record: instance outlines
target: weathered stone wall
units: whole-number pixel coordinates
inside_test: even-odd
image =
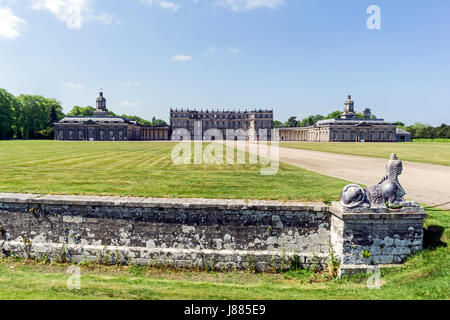
[[[306,267],[312,264],[313,257],[323,263],[329,252],[330,230],[330,217],[327,206],[321,203],[310,204],[267,201],[180,199],[123,198],[115,197],[83,197],[0,194],[0,223],[5,241],[2,247],[4,253],[36,258],[65,259],[75,262],[86,260],[119,263],[165,264],[191,267],[195,266],[221,269],[254,268],[263,271],[280,267],[294,257]]]
[[[426,215],[423,208],[417,207],[405,208],[397,210],[360,208],[351,210],[344,208],[338,203],[333,203],[331,210],[331,243],[336,253],[341,259],[341,274],[351,273],[355,270],[364,269],[371,265],[384,265],[401,264],[411,254],[422,250],[423,240],[423,222]]]
[[[1,247],[4,254],[23,256],[41,259],[45,258],[72,261],[96,261],[126,264],[130,263],[223,269],[241,269],[248,268],[264,271],[276,270],[300,262],[305,268],[314,264],[325,265],[330,253],[330,243],[340,262],[341,274],[375,265],[401,264],[409,254],[422,250],[424,213],[421,207],[397,210],[381,209],[346,209],[335,203],[330,207],[320,203],[307,204],[292,202],[228,200],[94,197],[48,196],[0,193],[0,226],[3,239]]]

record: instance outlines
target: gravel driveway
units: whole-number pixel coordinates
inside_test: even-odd
[[[385,173],[385,169],[388,159],[373,158],[314,151],[279,147],[279,155],[280,161],[292,165],[329,176],[338,178],[369,186],[378,183]],[[444,166],[403,161],[403,173],[398,179],[407,193],[406,198],[412,200],[432,206],[442,204],[450,201],[450,167]],[[440,207],[450,211],[450,203]],[[268,147],[260,145],[260,149]]]

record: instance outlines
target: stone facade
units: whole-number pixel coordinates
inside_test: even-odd
[[[249,111],[211,110],[201,111],[185,109],[170,109],[170,125],[173,131],[177,129],[185,129],[191,134],[191,140],[195,140],[204,139],[206,130],[217,129],[225,139],[227,135],[227,130],[233,130],[254,131],[255,135],[250,139],[259,139],[259,130],[263,129],[267,130],[267,139],[270,140],[271,130],[273,127],[273,110],[261,110],[263,109]],[[194,132],[197,128],[198,132]]]
[[[340,119],[330,119],[318,121],[315,125],[306,127],[282,128],[278,129],[280,141],[294,141],[317,142],[397,142],[397,129],[396,125],[386,122],[382,119],[357,119],[354,109],[354,102],[349,95],[345,103],[345,107]]]
[[[422,250],[423,242],[423,222],[426,215],[423,208],[417,207],[406,207],[398,210],[362,208],[348,209],[337,203],[333,203],[331,209],[331,242],[336,254],[341,258],[341,266],[340,271],[341,275],[361,270],[370,269],[370,266],[381,265],[393,265],[403,263],[409,255]]]
[[[106,100],[103,95],[101,91],[96,101],[96,108],[92,117],[66,117],[60,121],[54,124],[55,130],[55,140],[84,141],[116,141],[141,140],[141,126],[135,122],[121,117],[113,117],[109,116],[106,106]]]
[[[204,267],[224,270],[253,268],[259,271],[273,271],[290,265],[294,261],[300,262],[305,268],[315,264],[324,266],[329,255],[331,242],[341,261],[343,270],[354,265],[362,266],[368,263],[396,264],[402,262],[408,254],[421,249],[424,213],[400,212],[354,212],[350,214],[335,206],[331,208],[321,203],[308,203],[264,201],[189,199],[168,199],[72,196],[47,196],[23,194],[0,194],[0,225],[4,242],[2,248],[4,254],[13,254],[35,258],[64,259],[74,262],[85,260],[115,263],[131,263],[193,267]],[[360,255],[363,250],[371,251],[371,261],[364,260]]]

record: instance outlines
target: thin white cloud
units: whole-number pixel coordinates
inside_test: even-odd
[[[237,54],[241,52],[239,48],[233,47],[227,47],[227,51],[233,54]]]
[[[149,6],[158,6],[161,8],[171,10],[175,12],[179,10],[180,6],[180,5],[176,3],[171,1],[159,0],[139,0],[141,4]]]
[[[204,55],[207,57],[214,56],[212,55],[219,54],[238,54],[242,51],[239,48],[235,47],[227,46],[229,47],[223,48],[211,47],[207,49]]]
[[[9,7],[0,7],[0,39],[4,38],[5,39],[14,39],[21,36],[21,31],[26,22],[25,20],[17,16],[11,11]]]
[[[280,5],[284,4],[284,0],[217,0],[216,5],[229,7],[234,11],[246,11],[263,8],[277,9]]]
[[[206,57],[216,54],[218,50],[217,49],[216,47],[210,47],[210,49],[209,47],[205,53],[205,56],[208,56]]]
[[[66,24],[68,29],[81,29],[83,24],[88,21],[93,20],[106,24],[110,24],[114,20],[114,15],[106,13],[103,13],[98,16],[94,15],[92,7],[94,0],[32,0],[32,4],[31,8],[35,10],[44,10],[48,11],[57,17],[57,19]]]
[[[136,81],[134,82],[127,82],[123,83],[124,86],[129,87],[142,87],[142,84],[140,82]]]
[[[63,85],[70,88],[78,89],[82,89],[83,87],[83,85],[76,83],[68,82],[64,82]]]
[[[178,62],[184,62],[192,60],[192,57],[188,55],[180,54],[181,55],[177,55],[173,57],[172,56],[172,60]]]
[[[134,107],[139,106],[142,104],[139,102],[133,102],[127,101],[124,101],[120,102],[120,105],[124,107]]]

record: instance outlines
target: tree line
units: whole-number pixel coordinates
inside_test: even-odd
[[[440,126],[434,127],[427,124],[421,123],[415,123],[414,125],[406,126],[401,122],[394,122],[399,128],[407,131],[411,133],[413,139],[450,139],[450,125],[443,124]]]
[[[72,110],[66,115],[63,113],[61,104],[58,100],[37,95],[24,95],[15,96],[4,89],[0,89],[0,139],[53,139],[54,135],[54,123],[62,119],[66,116],[92,116],[95,109],[90,106],[84,107],[74,106]],[[163,120],[153,118],[151,122],[140,117],[131,115],[122,115],[120,116],[136,122],[142,125],[158,126],[168,126]],[[110,116],[118,116],[111,111]]]

